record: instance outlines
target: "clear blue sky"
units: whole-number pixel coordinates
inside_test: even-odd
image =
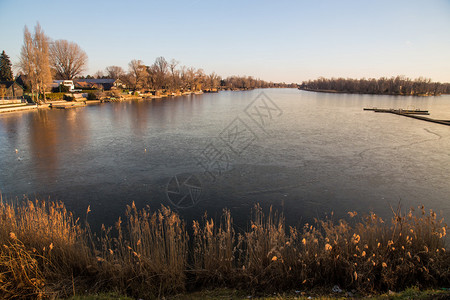
[[[298,82],[319,77],[374,77],[404,75],[414,78],[424,76],[437,81],[450,82],[450,0],[398,1],[344,1],[260,1],[225,1],[203,0],[181,1],[101,1],[0,0],[0,51],[5,50],[13,62],[17,62],[23,40],[23,31],[25,24],[32,32],[37,21],[51,39],[65,39],[78,43],[89,56],[89,70],[86,74],[92,74],[110,65],[118,65],[127,69],[128,62],[133,59],[141,59],[148,65],[153,63],[156,57],[163,56],[168,60],[174,58],[184,65],[204,69],[207,74],[214,71],[222,76],[235,75],[250,75],[266,80],[292,82]]]

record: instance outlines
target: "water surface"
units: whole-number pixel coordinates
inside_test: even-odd
[[[149,101],[145,100],[105,104],[65,110],[42,110],[0,115],[0,188],[4,197],[21,199],[24,195],[63,201],[69,208],[84,217],[87,206],[91,207],[90,222],[97,226],[102,223],[111,225],[133,200],[139,208],[148,205],[155,210],[162,204],[171,206],[172,177],[178,174],[194,175],[198,184],[195,206],[178,210],[186,219],[201,218],[206,210],[210,216],[218,215],[224,207],[231,209],[237,223],[246,227],[252,206],[257,203],[283,210],[290,224],[300,224],[333,212],[337,218],[345,217],[347,211],[374,212],[385,217],[389,216],[390,207],[401,203],[404,208],[422,203],[450,218],[450,127],[399,116],[362,111],[362,107],[429,109],[433,118],[450,119],[450,96],[430,97],[407,97],[313,93],[290,89],[267,89],[241,92],[225,92]],[[205,165],[215,152],[228,154],[227,167],[213,176],[205,171]],[[262,91],[271,111],[259,105],[261,116],[273,113],[262,126],[248,115]],[[235,145],[234,153],[227,143],[234,137]],[[246,136],[232,136],[245,130]],[[188,193],[190,189],[185,187],[179,193]]]

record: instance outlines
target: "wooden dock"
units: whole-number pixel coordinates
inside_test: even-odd
[[[64,102],[52,103],[48,106],[51,108],[64,109],[73,108],[82,107],[86,106],[86,104],[83,100],[83,102]]]
[[[413,110],[395,109],[389,109],[371,108],[364,108],[363,110],[367,111],[371,111],[385,113],[390,113],[405,114],[424,115],[429,115],[429,111],[427,110],[423,110],[417,109]]]
[[[35,104],[21,103],[19,104],[12,104],[0,105],[0,113],[12,112],[19,111],[29,110],[33,109],[37,109],[39,107]]]
[[[429,115],[429,112],[426,110],[420,110],[418,109],[414,110],[392,109],[367,108],[362,109],[368,111],[373,111],[379,113],[390,113],[407,117],[416,119],[440,124],[450,126],[450,120],[440,120],[422,116],[423,115]]]

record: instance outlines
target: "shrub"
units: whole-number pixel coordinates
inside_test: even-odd
[[[52,92],[55,93],[66,93],[70,92],[70,88],[66,86],[62,85],[60,85],[57,87],[52,88]]]
[[[96,94],[92,92],[89,92],[87,95],[87,100],[96,100],[98,99]]]
[[[113,90],[103,92],[105,93],[103,94],[107,96],[107,97],[111,97],[120,98],[122,96],[120,91],[115,89]]]
[[[34,101],[32,99],[31,95],[27,94],[24,94],[23,98],[24,96],[24,98],[27,102],[28,103],[34,103]]]
[[[75,101],[75,97],[72,95],[68,94],[64,94],[63,99],[67,101]]]
[[[57,93],[50,93],[46,94],[47,101],[48,100],[52,101],[57,100],[62,100],[64,96],[64,93],[59,93],[59,92]]]

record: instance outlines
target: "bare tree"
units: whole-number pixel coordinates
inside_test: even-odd
[[[165,59],[165,58],[161,56],[155,59],[155,63],[154,64],[157,69],[157,71],[163,74],[166,74],[168,69],[168,63]]]
[[[146,70],[144,82],[144,87],[148,89],[156,89],[156,69],[154,65],[150,66],[145,66]]]
[[[172,59],[168,65],[169,68],[172,75],[173,76],[174,76],[175,70],[176,68],[179,63],[180,62],[174,59]]]
[[[40,23],[36,23],[34,36],[33,37],[25,25],[24,34],[24,44],[21,50],[19,65],[20,70],[28,77],[32,92],[33,99],[35,92],[42,94],[45,103],[45,93],[47,86],[52,82],[49,59],[49,39],[45,34],[39,24]]]
[[[102,72],[104,71],[99,70],[95,73],[94,73],[93,77],[97,79],[100,79],[105,77],[104,73]]]
[[[179,70],[179,75],[180,87],[182,90],[187,89],[187,70],[186,66],[182,65]]]
[[[221,78],[214,72],[207,76],[207,79],[205,83],[205,88],[209,88],[210,90],[215,89],[219,87]]]
[[[155,88],[158,89],[162,89],[167,87],[167,74],[169,66],[168,62],[166,61],[164,57],[157,57],[152,67],[155,73]]]
[[[135,81],[133,76],[129,73],[130,72],[126,73],[122,76],[121,80],[125,85],[126,86],[131,89],[134,87]]]
[[[86,53],[76,43],[65,40],[57,40],[50,44],[50,53],[51,65],[57,79],[68,79],[70,80],[77,76],[82,74],[87,68],[88,57]]]
[[[194,79],[194,90],[202,90],[202,88],[204,85],[206,80],[206,76],[203,70],[204,69],[199,69],[195,72]]]
[[[108,66],[106,69],[107,78],[108,77],[113,79],[117,79],[116,80],[122,77],[125,73],[125,72],[122,67],[118,66]]]
[[[26,25],[24,31],[24,43],[21,48],[20,59],[18,66],[19,70],[26,75],[29,82],[30,87],[33,99],[36,91],[37,85],[37,78],[35,64],[35,51],[32,36]]]
[[[171,79],[170,86],[171,90],[175,90],[176,89],[178,84],[177,83],[178,75],[176,69],[176,68],[179,63],[179,61],[172,59],[169,64],[168,67],[170,71],[171,75]]]
[[[38,90],[42,95],[45,103],[45,92],[47,88],[50,84],[52,80],[49,59],[49,38],[45,34],[38,23],[35,28],[34,42],[36,50],[36,66],[38,70],[37,75]]]
[[[195,77],[196,70],[192,67],[186,68],[187,67],[182,67],[181,72],[181,76],[183,84],[185,89],[192,90],[194,89],[195,81],[194,83]]]
[[[143,81],[145,77],[146,73],[146,68],[142,61],[140,60],[132,60],[129,64],[129,83],[134,90],[135,90],[142,87]]]

